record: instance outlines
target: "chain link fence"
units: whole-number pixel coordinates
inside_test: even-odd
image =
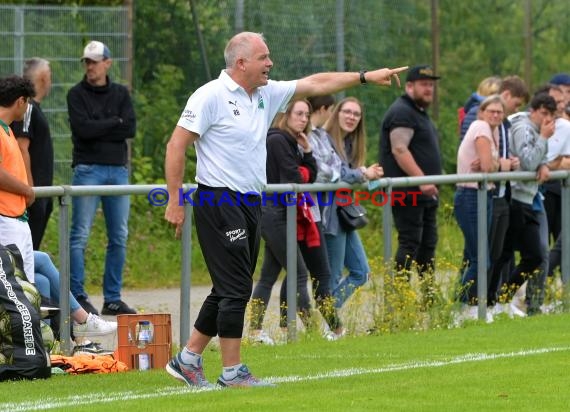
[[[56,150],[56,183],[69,183],[71,148],[65,98],[67,90],[81,79],[83,72],[79,60],[83,46],[91,39],[101,40],[110,47],[115,62],[111,74],[115,81],[130,83],[131,66],[134,62],[131,43],[130,11],[139,30],[135,35],[138,63],[133,72],[146,65],[145,76],[138,75],[135,106],[141,114],[141,100],[137,95],[142,93],[147,106],[155,101],[150,82],[155,81],[154,71],[167,78],[172,72],[159,72],[159,65],[170,65],[183,74],[184,88],[164,91],[178,100],[180,107],[193,90],[218,74],[224,66],[223,49],[227,40],[235,33],[242,30],[261,32],[266,36],[274,65],[271,78],[281,80],[297,78],[321,71],[369,69],[436,62],[443,79],[437,83],[438,104],[433,106],[432,113],[440,132],[447,172],[454,171],[457,142],[457,112],[482,78],[492,75],[519,75],[535,86],[548,80],[554,73],[567,71],[570,66],[570,8],[563,1],[541,0],[481,0],[475,3],[450,0],[334,0],[323,1],[282,0],[172,0],[163,2],[135,1],[131,11],[124,7],[0,6],[0,75],[20,72],[24,59],[35,56],[51,60],[54,80],[53,89],[42,105],[50,122]],[[357,87],[345,92],[358,98],[364,103],[368,134],[369,160],[376,160],[379,125],[387,108],[403,90],[395,88]],[[164,127],[154,118],[145,119],[141,116],[136,143],[151,146],[163,145],[171,132],[172,120]]]
[[[0,34],[2,38],[0,45],[0,75],[21,74],[25,60],[34,57],[41,57],[49,60],[52,71],[52,91],[42,102],[42,108],[49,122],[54,145],[55,163],[54,184],[69,184],[71,180],[71,140],[67,113],[66,94],[71,87],[82,79],[84,72],[80,60],[84,46],[91,40],[103,41],[110,48],[114,62],[110,74],[114,81],[125,83],[128,77],[129,51],[129,39],[128,10],[122,7],[90,7],[14,6],[0,5]]]

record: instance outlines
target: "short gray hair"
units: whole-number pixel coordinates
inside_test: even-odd
[[[33,80],[37,73],[47,68],[48,69],[50,68],[49,64],[50,64],[48,60],[41,58],[37,57],[33,57],[25,61],[23,71],[23,77],[29,80]]]
[[[233,67],[238,59],[251,56],[251,41],[257,38],[265,43],[265,39],[262,33],[248,32],[242,32],[237,34],[228,41],[224,51],[224,57],[227,69]]]

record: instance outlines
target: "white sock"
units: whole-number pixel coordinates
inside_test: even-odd
[[[202,364],[202,355],[194,353],[187,349],[187,347],[184,347],[180,354],[181,359],[184,364],[188,364],[191,365],[195,367],[200,367]]]
[[[224,366],[222,375],[224,380],[230,380],[234,379],[237,375],[239,369],[242,365],[242,363],[229,367],[225,367]]]

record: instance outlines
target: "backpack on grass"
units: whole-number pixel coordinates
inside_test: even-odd
[[[40,323],[39,304],[39,294],[33,285],[27,279],[23,270],[23,261],[18,249],[13,245],[0,245],[0,380],[46,378],[51,376],[50,360],[44,347]]]

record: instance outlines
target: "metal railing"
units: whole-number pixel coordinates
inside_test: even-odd
[[[60,306],[62,317],[60,332],[62,351],[66,354],[71,353],[69,292],[70,288],[69,209],[72,196],[101,195],[148,195],[152,189],[166,189],[166,185],[146,185],[87,186],[58,186],[34,188],[37,197],[58,197],[59,203]],[[391,194],[394,188],[414,186],[425,184],[452,184],[464,182],[479,182],[478,197],[478,261],[483,262],[488,260],[487,209],[487,183],[498,181],[529,181],[537,179],[535,173],[530,172],[486,173],[463,175],[443,175],[418,177],[384,178],[375,182],[375,189],[382,189],[387,194]],[[181,291],[180,298],[180,345],[184,346],[190,335],[190,308],[192,228],[192,205],[185,204],[186,218],[182,233]],[[296,341],[296,315],[297,267],[296,258],[297,248],[296,207],[287,207],[287,240],[287,311],[288,341]],[[562,223],[561,228],[562,254],[561,269],[563,285],[567,286],[570,275],[570,171],[552,171],[550,180],[562,180],[561,200],[562,206]],[[268,184],[265,191],[282,193],[287,192],[295,193],[332,191],[343,188],[358,188],[360,185],[350,185],[345,183],[329,184],[317,183],[313,184]],[[385,202],[383,217],[383,260],[388,266],[392,259],[392,225],[391,202]],[[479,319],[485,319],[487,307],[487,272],[486,265],[478,265],[477,286]],[[196,188],[196,184],[185,184],[184,191]],[[294,199],[290,203],[295,204]]]

